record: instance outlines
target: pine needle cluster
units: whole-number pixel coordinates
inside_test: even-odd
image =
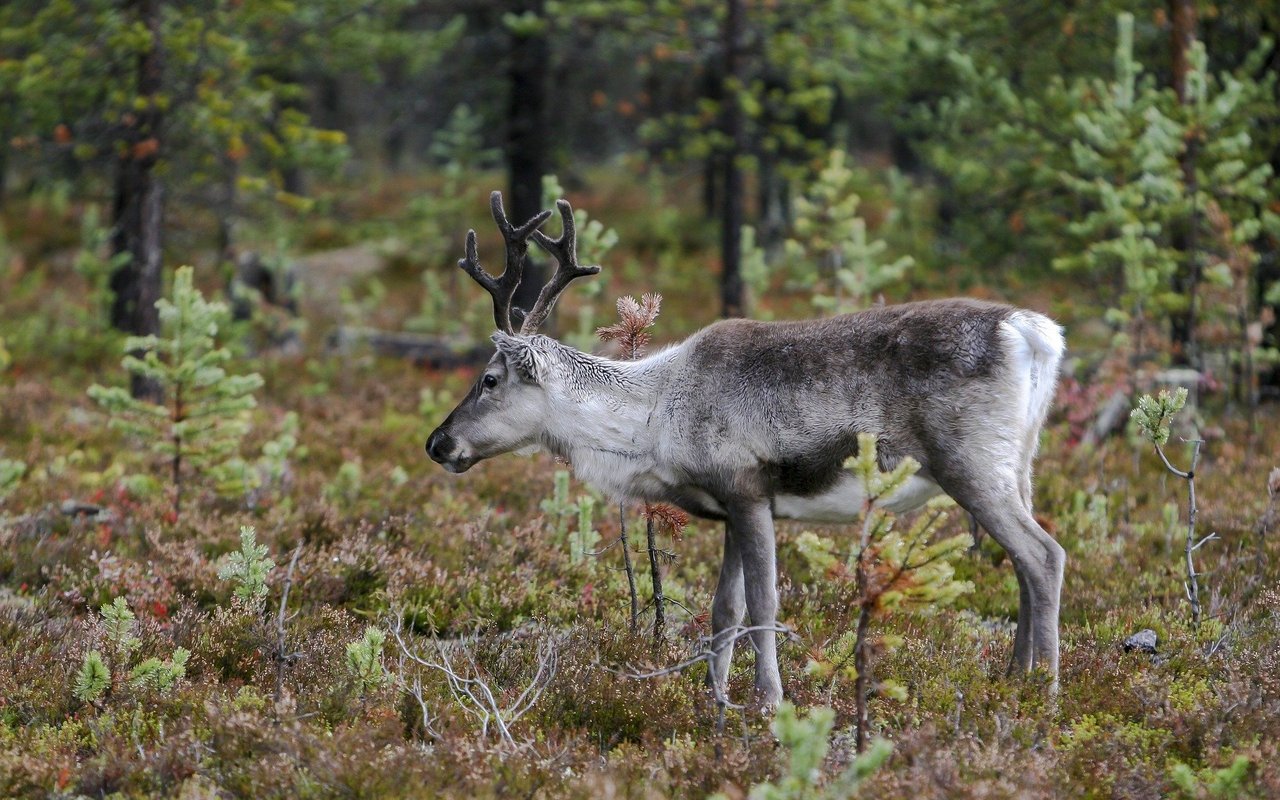
[[[645,293],[638,303],[632,296],[619,297],[616,305],[620,320],[612,325],[597,328],[596,334],[603,341],[620,343],[624,360],[635,360],[642,356],[645,348],[652,340],[648,329],[654,325],[660,312],[662,297],[655,293]]]

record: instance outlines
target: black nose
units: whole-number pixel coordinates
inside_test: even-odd
[[[437,430],[432,433],[427,442],[426,449],[429,456],[437,463],[444,463],[455,448],[455,443],[451,436],[439,430]]]

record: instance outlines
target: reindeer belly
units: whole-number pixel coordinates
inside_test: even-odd
[[[817,522],[851,522],[861,514],[866,497],[860,481],[847,473],[840,476],[833,486],[825,490],[808,495],[778,494],[774,497],[773,514],[777,518]],[[885,508],[896,513],[912,510],[922,505],[931,498],[941,493],[940,486],[928,479],[914,475],[895,493],[879,504]]]

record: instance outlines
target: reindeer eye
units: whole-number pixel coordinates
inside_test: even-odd
[[[495,375],[487,374],[483,378],[482,383],[485,388],[492,388],[497,385],[498,381]]]

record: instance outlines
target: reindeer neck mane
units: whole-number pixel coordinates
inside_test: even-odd
[[[633,362],[618,361],[589,354],[558,344],[556,379],[546,386],[553,408],[542,440],[545,448],[570,462],[580,478],[619,498],[637,496],[635,481],[652,469],[655,462],[655,432],[651,427],[654,409],[666,385],[670,365],[679,348],[672,348]]]

